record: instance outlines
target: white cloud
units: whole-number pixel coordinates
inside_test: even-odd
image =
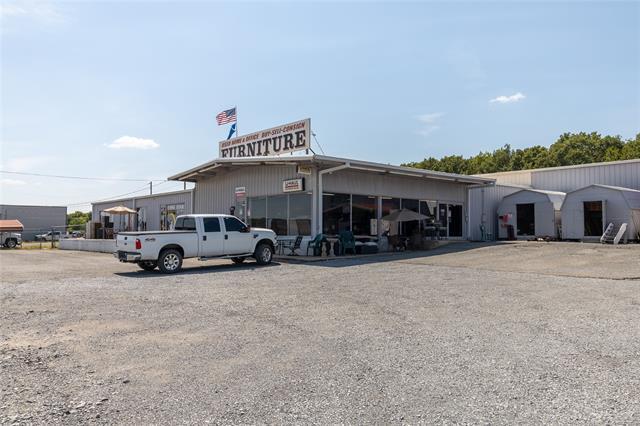
[[[433,125],[434,126],[429,126],[419,130],[416,132],[420,135],[426,137],[428,136],[440,128],[439,126]]]
[[[436,112],[434,113],[427,113],[416,116],[419,122],[423,123],[423,127],[416,132],[418,134],[424,137],[427,137],[440,128],[439,122],[441,118],[446,114],[442,112]]]
[[[51,1],[43,0],[23,0],[17,1],[3,1],[0,5],[0,16],[3,18],[28,18],[51,22],[59,22],[64,20],[63,16],[58,12]]]
[[[509,96],[502,95],[492,99],[488,102],[493,103],[510,103],[517,102],[521,100],[525,99],[526,96],[522,93],[518,92],[514,94]]]
[[[158,143],[151,139],[146,139],[129,136],[123,136],[106,145],[107,147],[117,149],[138,149],[142,150],[155,149],[159,147]]]
[[[419,121],[428,124],[432,124],[439,120],[440,118],[444,116],[444,113],[440,112],[436,112],[438,113],[430,113],[419,115],[418,118]]]
[[[0,183],[3,185],[17,186],[26,184],[26,182],[21,180],[6,178],[2,178],[4,179],[0,179]]]

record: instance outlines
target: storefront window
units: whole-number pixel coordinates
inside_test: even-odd
[[[420,200],[420,213],[429,217],[421,222],[422,230],[426,236],[432,237],[436,235],[435,230],[435,225],[437,213],[437,201],[431,200]]]
[[[256,198],[251,198],[249,201],[249,225],[253,227],[259,227],[266,228],[267,208],[267,201],[266,197],[260,197]]]
[[[401,223],[401,235],[407,236],[411,236],[415,234],[420,232],[420,225],[419,221],[410,221]],[[401,202],[402,209],[407,209],[419,213],[419,201],[412,199],[402,199],[402,204]]]
[[[343,231],[350,229],[350,194],[331,194],[325,193],[323,196],[323,233],[329,235],[336,235]]]
[[[377,218],[377,197],[373,196],[359,195],[352,195],[352,232],[356,235],[373,235],[377,234],[376,224]],[[374,223],[372,227],[372,220]]]
[[[185,204],[172,204],[170,205],[166,205],[161,207],[160,226],[161,230],[170,230],[175,223],[176,217],[185,214]]]
[[[398,198],[382,197],[382,209],[381,216],[383,217],[395,211],[400,209],[400,199]],[[382,233],[388,235],[397,235],[399,230],[398,224],[393,222],[382,221]]]
[[[311,194],[301,193],[289,195],[289,235],[311,235],[311,205],[312,203]]]
[[[287,224],[287,210],[288,204],[287,195],[280,195],[278,196],[268,197],[267,208],[267,214],[268,228],[272,229],[277,235],[288,235]]]

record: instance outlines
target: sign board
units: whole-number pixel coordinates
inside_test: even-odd
[[[296,151],[305,150],[310,148],[310,143],[309,139],[311,134],[310,123],[310,119],[305,119],[299,121],[264,130],[230,139],[219,142],[219,158],[238,158],[249,157],[270,156],[279,155]]]
[[[304,178],[295,178],[297,179],[292,179],[284,180],[283,183],[283,192],[287,193],[290,192],[296,192],[303,191],[305,190],[304,185]]]
[[[236,200],[242,200],[246,198],[246,187],[236,187],[234,192],[235,194]]]
[[[298,165],[297,168],[297,173],[300,174],[307,175],[311,175],[312,173],[312,168],[309,166]]]

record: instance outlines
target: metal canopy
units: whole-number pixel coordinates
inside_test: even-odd
[[[321,170],[328,168],[334,168],[358,170],[368,172],[375,172],[393,175],[399,175],[418,178],[425,178],[476,185],[493,184],[495,179],[486,177],[472,176],[440,172],[401,166],[335,157],[319,155],[306,156],[266,157],[236,158],[227,158],[217,159],[172,176],[168,180],[196,182],[200,179],[215,176],[219,171],[249,166],[270,165],[315,165]]]

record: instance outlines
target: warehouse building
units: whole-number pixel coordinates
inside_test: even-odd
[[[111,238],[113,233],[121,231],[131,231],[146,230],[150,231],[170,229],[175,221],[175,216],[192,213],[193,197],[193,190],[182,190],[170,192],[96,202],[92,203],[92,225],[89,233],[92,238]],[[117,206],[123,206],[137,212],[131,215],[113,214],[104,211]]]
[[[636,190],[640,190],[640,159],[547,168],[485,174],[476,176],[495,179],[496,183],[494,187],[479,187],[471,189],[470,199],[471,203],[470,227],[472,240],[482,240],[485,233],[496,239],[506,231],[501,229],[503,224],[499,223],[498,207],[504,197],[525,189],[535,189],[568,193],[592,185],[607,185]],[[562,229],[567,225],[562,223]],[[561,223],[564,219],[561,214]]]
[[[504,197],[498,207],[497,212],[499,223],[498,238],[505,239],[509,237],[509,229],[513,230],[514,237],[519,238],[543,237],[560,238],[560,212],[566,194],[562,192],[531,189],[522,189]]]
[[[20,221],[23,225],[22,238],[25,242],[35,240],[35,235],[46,233],[50,231],[56,231],[64,234],[67,221],[67,206],[45,206],[23,205],[0,205],[0,219],[5,220],[10,220],[14,219]]]
[[[469,188],[478,185],[492,185],[494,179],[445,173],[321,155],[300,156],[233,158],[220,158],[175,175],[168,179],[196,183],[194,194],[194,213],[232,213],[253,226],[270,228],[280,236],[304,236],[306,242],[317,234],[336,235],[343,231],[351,231],[356,237],[376,239],[385,235],[400,235],[409,236],[420,231],[425,224],[437,224],[438,238],[468,239],[468,202]],[[385,215],[400,209],[407,209],[426,215],[430,220],[392,224],[382,220]]]
[[[621,226],[626,223],[626,231],[623,235],[623,240],[634,240],[639,239],[640,225],[640,191],[631,189],[612,186],[595,184],[567,193],[562,208],[562,221],[563,225],[562,232],[564,239],[599,240],[609,224],[613,224],[613,234],[617,233]]]

